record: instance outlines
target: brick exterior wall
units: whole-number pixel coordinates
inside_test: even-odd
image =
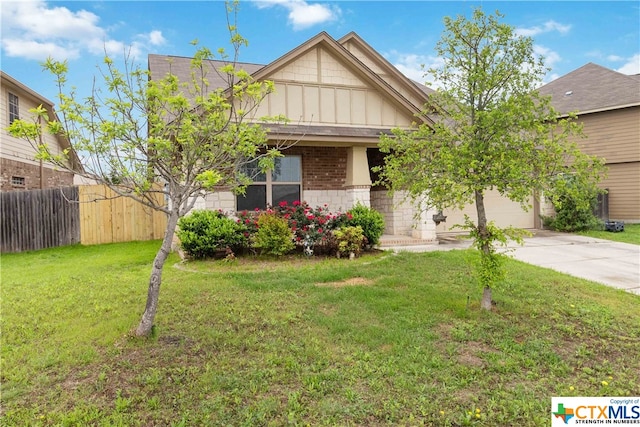
[[[302,158],[302,179],[303,191],[308,190],[344,190],[344,185],[346,181],[347,163],[347,149],[340,147],[301,147],[295,146],[283,151],[284,155],[300,155]]]
[[[39,166],[8,159],[1,159],[0,166],[0,192],[27,190],[40,189],[40,168]],[[54,188],[73,185],[73,174],[68,172],[59,171],[46,167],[42,168],[44,175],[43,184],[44,188]],[[25,182],[25,186],[16,186],[12,185],[12,177],[23,177]]]

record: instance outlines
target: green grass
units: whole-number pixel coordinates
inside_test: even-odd
[[[605,239],[620,242],[640,245],[640,224],[625,224],[624,231],[622,232],[612,232],[601,230],[591,230],[576,233],[578,234],[595,238]]]
[[[234,262],[194,262],[175,268],[179,260],[172,254],[165,270],[155,337],[145,340],[131,338],[127,332],[136,325],[145,303],[148,272],[158,241],[85,247],[78,246],[2,256],[1,425],[110,425],[174,426],[225,425],[253,426],[310,425],[549,426],[551,396],[637,396],[640,392],[640,297],[515,261],[508,261],[509,278],[494,294],[496,309],[487,314],[478,308],[479,295],[467,262],[473,253],[466,251],[367,255],[354,261],[330,259],[239,259]]]

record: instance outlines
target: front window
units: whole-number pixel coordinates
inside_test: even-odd
[[[9,124],[14,123],[12,122],[19,119],[19,97],[11,93],[8,93],[9,120]]]
[[[244,173],[253,178],[253,183],[246,188],[246,194],[237,197],[237,209],[240,211],[245,210],[266,209],[267,205],[276,206],[282,202],[286,202],[290,204],[301,199],[301,158],[298,156],[286,156],[275,159],[274,169],[265,173],[258,172],[257,161],[245,166]]]

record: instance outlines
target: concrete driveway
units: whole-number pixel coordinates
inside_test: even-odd
[[[548,268],[575,276],[604,284],[640,295],[640,245],[615,242],[570,234],[539,231],[535,236],[525,239],[524,246],[510,245],[515,250],[511,253],[515,259],[535,265]]]
[[[509,243],[510,255],[518,260],[542,267],[549,268],[554,270],[628,291],[635,294],[640,295],[640,245],[621,243],[570,234],[553,232],[544,230],[536,230],[534,237],[526,238],[523,246],[513,243]],[[439,239],[441,244],[435,245],[398,246],[384,249],[419,251],[462,249],[470,246],[470,241],[457,239],[454,235]]]

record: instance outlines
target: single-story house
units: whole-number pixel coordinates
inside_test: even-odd
[[[569,113],[575,113],[583,127],[585,137],[578,140],[583,152],[604,158],[608,167],[608,176],[601,182],[601,187],[607,189],[608,209],[608,219],[630,222],[640,222],[640,75],[627,75],[614,71],[593,63],[589,63],[541,87],[540,94],[552,96],[552,104],[564,117]]]
[[[53,165],[35,159],[37,151],[28,141],[14,137],[8,132],[7,127],[16,119],[29,119],[33,115],[28,111],[41,105],[48,111],[48,121],[57,120],[53,107],[53,103],[3,71],[0,71],[1,88],[0,113],[0,134],[2,140],[0,146],[0,192],[11,191],[41,189],[74,185],[74,174],[68,172],[55,169]],[[65,138],[44,132],[42,141],[49,146],[53,154],[59,154],[64,150],[70,148],[69,141]],[[71,151],[71,160],[80,164],[77,156]]]
[[[423,212],[419,217],[415,217],[415,209],[398,194],[391,198],[386,190],[372,185],[375,180],[370,168],[380,164],[383,158],[377,147],[380,135],[396,127],[408,127],[414,122],[431,120],[421,113],[431,90],[407,78],[380,54],[353,32],[337,40],[322,32],[267,65],[237,64],[257,80],[272,80],[276,90],[263,101],[256,116],[284,115],[292,121],[286,126],[270,126],[269,138],[274,141],[287,139],[299,141],[285,152],[277,171],[260,177],[248,188],[246,197],[234,196],[231,192],[221,191],[209,195],[198,207],[231,211],[259,208],[285,201],[302,200],[313,206],[328,205],[331,210],[346,210],[359,202],[377,209],[384,215],[386,224],[385,234],[410,236],[423,240],[435,240],[437,232],[448,231],[447,225],[455,224],[457,212],[444,212],[453,219],[436,226],[432,218],[436,211]],[[535,226],[535,213],[523,211],[518,204],[496,194],[488,194],[488,212],[499,224],[530,228]],[[189,79],[190,58],[152,54],[147,58],[151,77],[161,77],[171,72],[183,80]],[[223,81],[216,82],[212,72],[211,83],[222,87]],[[220,67],[220,62],[211,61],[211,67]]]

